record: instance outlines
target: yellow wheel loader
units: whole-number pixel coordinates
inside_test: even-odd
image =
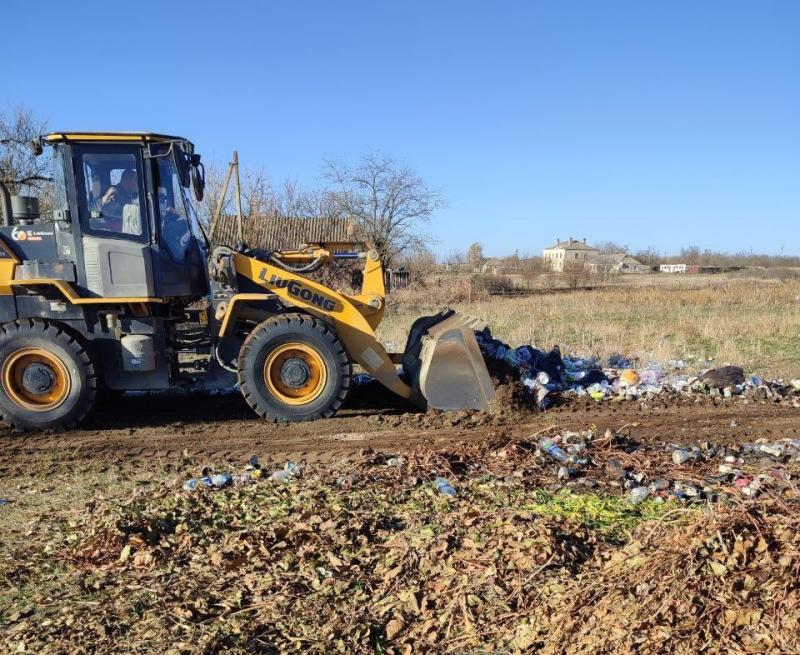
[[[97,398],[110,398],[119,391],[239,387],[247,402],[260,416],[276,421],[299,421],[331,416],[340,407],[350,389],[354,362],[392,392],[423,407],[490,409],[495,394],[473,332],[479,325],[452,310],[414,322],[404,354],[388,354],[375,335],[385,309],[384,271],[376,253],[354,243],[313,243],[296,250],[266,252],[239,245],[211,247],[192,207],[191,195],[202,201],[205,180],[200,156],[187,139],[151,133],[52,133],[31,144],[37,153],[52,148],[54,192],[52,212],[41,216],[37,197],[13,196],[0,184],[3,221],[0,231],[0,418],[19,431],[64,428],[81,422]],[[361,293],[348,295],[309,279],[309,273],[338,259],[357,259],[364,263]]]

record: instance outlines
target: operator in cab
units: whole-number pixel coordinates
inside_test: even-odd
[[[110,187],[102,198],[101,206],[109,228],[117,232],[122,231],[132,233],[140,233],[140,228],[134,229],[123,225],[123,218],[126,206],[134,205],[138,210],[138,183],[136,171],[127,168],[121,175],[119,183]]]

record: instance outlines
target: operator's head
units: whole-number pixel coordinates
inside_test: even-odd
[[[138,192],[138,186],[136,172],[130,169],[126,169],[121,176],[120,182],[123,189],[129,193],[134,194]]]

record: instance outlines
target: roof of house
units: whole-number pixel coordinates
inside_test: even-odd
[[[251,217],[243,222],[243,230],[244,242],[251,247],[269,250],[298,248],[305,243],[334,242],[345,242],[354,240],[355,225],[351,220],[344,218],[290,218],[273,215]],[[212,242],[221,245],[234,245],[238,240],[235,216],[220,217],[215,227]]]
[[[545,250],[556,249],[585,250],[588,251],[596,251],[597,249],[581,240],[569,239],[570,240],[556,242],[555,244],[545,248]]]
[[[488,258],[490,259],[486,259],[483,263],[484,266],[501,266],[504,264],[503,263],[500,259],[496,258]]]

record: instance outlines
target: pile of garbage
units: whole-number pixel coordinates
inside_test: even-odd
[[[303,467],[293,462],[287,462],[283,468],[275,470],[271,474],[265,475],[258,458],[253,456],[240,474],[234,474],[227,472],[214,472],[212,468],[206,466],[199,476],[188,479],[183,485],[184,490],[193,492],[201,488],[212,489],[221,489],[232,485],[239,486],[247,484],[263,478],[271,481],[285,483],[295,478],[302,477]]]
[[[476,333],[476,338],[489,368],[493,373],[517,378],[531,393],[536,405],[541,409],[546,409],[565,396],[589,397],[598,402],[606,400],[647,399],[663,393],[680,394],[701,394],[722,398],[745,397],[755,400],[768,400],[777,401],[800,394],[800,379],[785,381],[781,379],[765,380],[757,375],[746,377],[743,369],[735,365],[701,370],[693,375],[687,374],[688,364],[682,360],[673,360],[665,366],[654,361],[636,369],[632,360],[620,354],[613,354],[604,361],[570,355],[563,357],[558,345],[547,353],[528,344],[514,348],[493,337],[488,327]]]
[[[549,485],[551,489],[578,487],[603,487],[625,493],[630,502],[637,504],[648,498],[659,503],[670,501],[686,504],[699,503],[712,503],[744,497],[753,498],[767,492],[776,497],[798,498],[797,472],[800,468],[800,439],[786,439],[720,446],[707,443],[689,446],[673,443],[654,443],[629,446],[614,456],[608,456],[608,447],[621,438],[608,431],[601,437],[589,432],[567,432],[538,439],[539,463],[551,462],[551,471],[557,483]],[[661,461],[653,467],[653,458]]]

